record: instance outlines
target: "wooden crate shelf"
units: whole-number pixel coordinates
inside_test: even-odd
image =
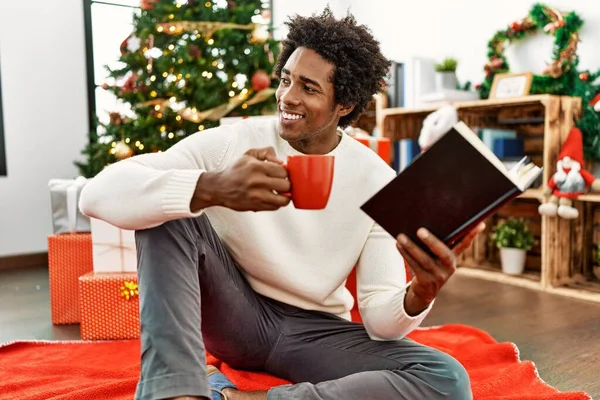
[[[501,271],[500,265],[492,264],[488,262],[478,263],[471,261],[464,261],[456,271],[456,275],[475,277],[502,283],[506,283],[535,290],[542,290],[541,279],[540,273],[526,271],[524,274],[516,276],[506,274]]]
[[[536,189],[529,189],[524,192],[520,195],[519,194],[518,198],[528,199],[532,199],[537,200],[541,203],[542,202],[544,198],[543,194],[543,190],[539,188],[534,188]]]
[[[600,196],[596,194],[583,196],[575,203],[580,213],[580,218],[572,222],[569,226],[565,226],[563,241],[568,240],[571,246],[568,262],[557,266],[557,272],[554,277],[553,287],[562,291],[572,291],[578,298],[592,299],[600,296],[600,280],[598,276],[600,272],[596,266],[596,251],[597,245],[600,241],[600,205],[598,200]]]
[[[588,202],[595,203],[600,203],[600,194],[585,194],[580,196],[579,195],[578,201]]]
[[[454,103],[460,119],[473,128],[503,128],[514,129],[523,140],[525,153],[537,164],[545,167],[541,187],[529,189],[487,220],[487,231],[482,233],[460,259],[457,274],[477,277],[591,301],[600,302],[600,280],[593,274],[593,261],[595,256],[594,243],[600,243],[600,193],[583,195],[574,203],[580,212],[579,219],[570,221],[555,217],[539,216],[536,208],[544,201],[543,188],[554,172],[556,161],[562,145],[581,110],[581,98],[549,95],[533,95],[517,98],[485,100]],[[524,274],[516,276],[504,274],[500,268],[498,251],[489,240],[489,235],[497,220],[509,216],[521,216],[526,218],[538,241],[537,245],[529,252]],[[417,109],[389,108],[378,109],[378,125],[384,136],[394,140],[408,138],[417,139],[424,119],[438,107]]]

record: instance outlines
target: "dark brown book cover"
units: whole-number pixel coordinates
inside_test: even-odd
[[[479,223],[505,203],[521,193],[541,174],[542,169],[537,167],[527,175],[527,181],[522,183],[509,175],[503,164],[464,123],[460,122],[427,150],[418,156],[413,162],[388,184],[361,206],[362,210],[391,235],[396,238],[402,232],[429,252],[416,236],[416,231],[423,226],[451,247]]]

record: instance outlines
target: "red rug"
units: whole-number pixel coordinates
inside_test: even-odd
[[[0,346],[0,400],[23,400],[86,400],[90,399],[119,400],[132,399],[139,374],[139,341],[79,342],[37,342],[21,341]],[[474,399],[530,400],[586,400],[592,398],[583,392],[560,393],[541,380],[533,363],[529,361],[520,361],[517,347],[511,343],[499,343],[486,333],[473,327],[461,325],[446,325],[439,327],[418,329],[409,336],[415,340],[446,352],[458,359],[466,368],[471,376]],[[209,362],[218,366],[235,383],[243,390],[262,390],[287,382],[265,374],[236,371],[209,356]]]

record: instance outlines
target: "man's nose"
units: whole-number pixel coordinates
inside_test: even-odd
[[[294,86],[293,84],[288,87],[283,89],[283,92],[281,93],[280,100],[285,104],[295,105],[299,104],[300,100],[295,85]]]

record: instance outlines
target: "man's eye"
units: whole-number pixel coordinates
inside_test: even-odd
[[[305,90],[310,93],[316,93],[316,90],[313,88],[309,86],[305,86]]]

